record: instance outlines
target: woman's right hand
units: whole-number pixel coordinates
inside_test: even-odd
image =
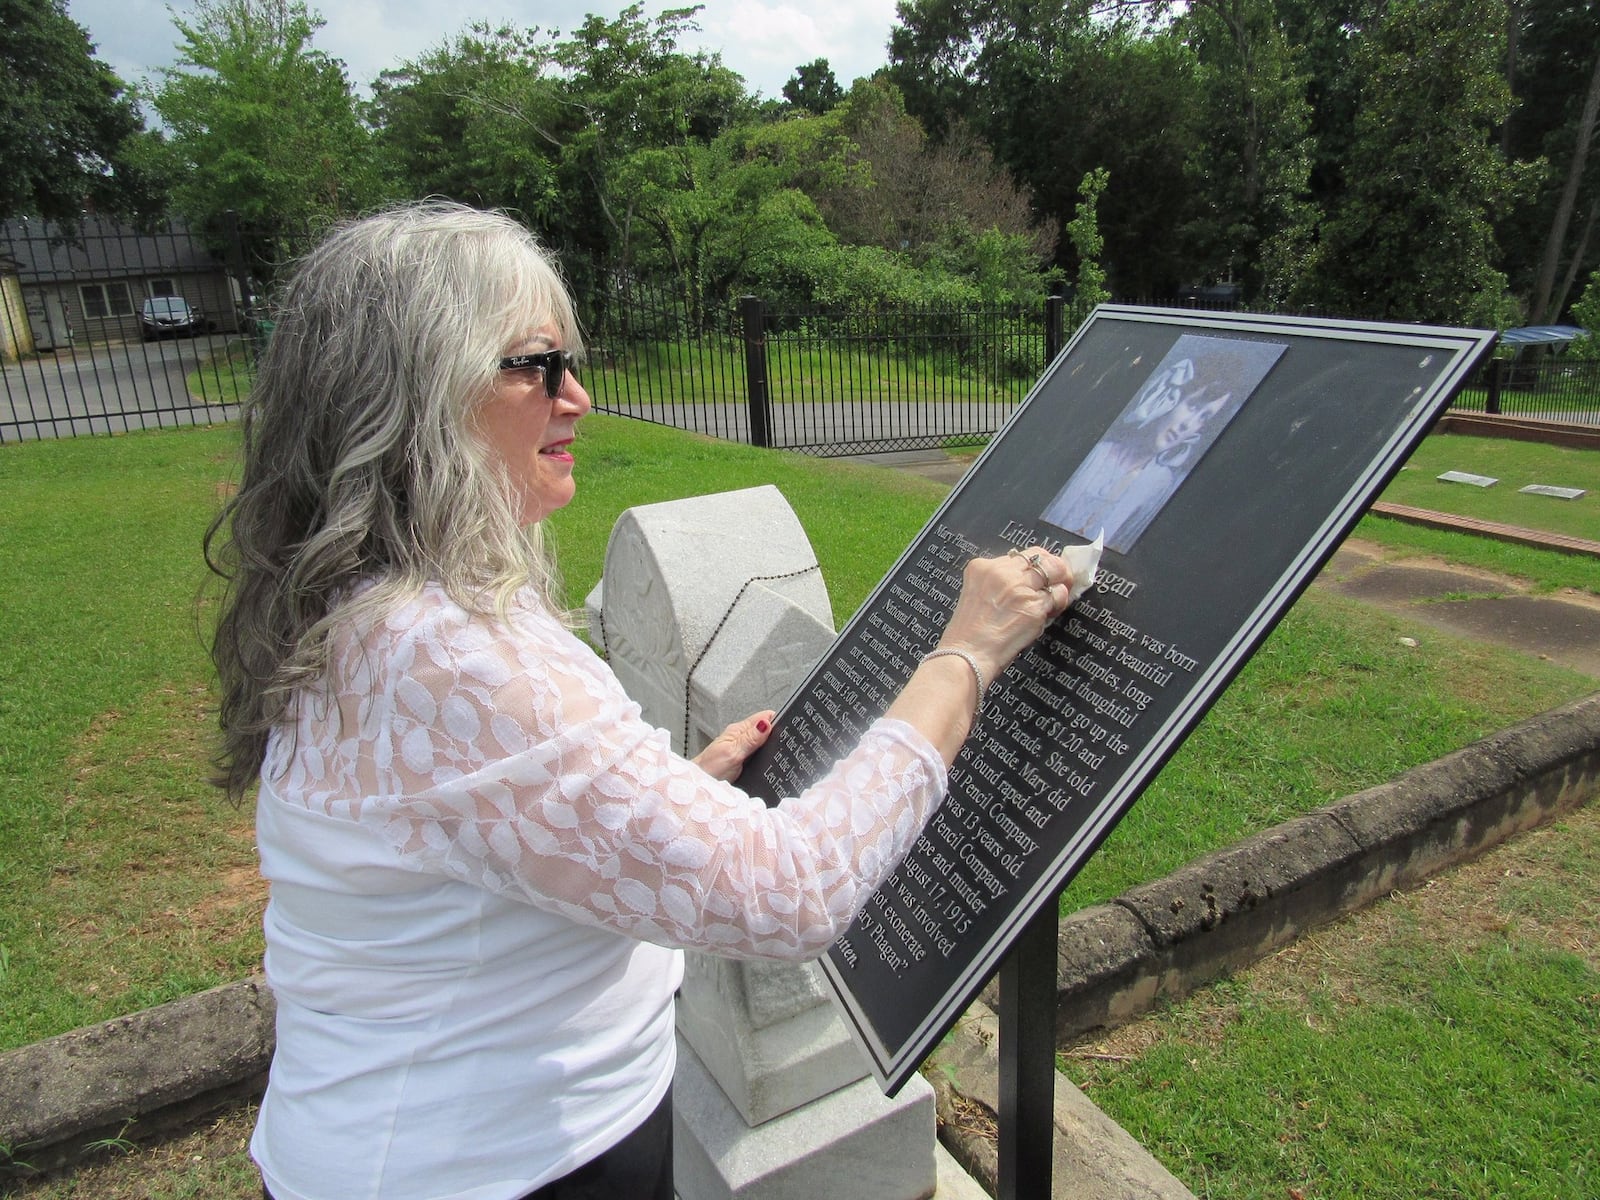
[[[1045,627],[1067,608],[1073,582],[1070,566],[1061,558],[1037,545],[1026,550],[994,558],[974,558],[967,563],[959,599],[938,645],[961,649],[971,652],[983,668],[986,684],[994,681],[1024,649],[1041,635]]]
[[[1068,607],[1073,580],[1070,566],[1058,556],[1038,546],[1000,557],[971,559],[965,569],[962,590],[935,652],[925,657],[887,713],[918,728],[940,752],[947,763],[952,763],[969,733],[985,689]]]

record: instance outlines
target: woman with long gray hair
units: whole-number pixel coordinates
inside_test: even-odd
[[[270,883],[265,968],[277,1002],[277,1046],[251,1149],[274,1200],[671,1196],[672,1000],[686,946],[728,955],[803,960],[824,952],[909,847],[937,805],[985,688],[1069,601],[1070,571],[1054,554],[974,560],[941,641],[856,748],[804,793],[770,809],[728,783],[769,733],[770,711],[731,726],[692,762],[676,756],[564,619],[540,521],[574,496],[575,426],[591,406],[574,368],[582,350],[572,302],[547,254],[509,217],[437,202],[389,210],[336,229],[295,270],[244,414],[242,482],[206,537],[208,560],[227,582],[213,647],[221,694],[220,783],[238,799],[255,792],[261,870]]]

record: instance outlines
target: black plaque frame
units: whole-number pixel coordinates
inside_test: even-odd
[[[1126,554],[1107,550],[1099,583],[992,690],[983,725],[958,758],[943,813],[822,962],[844,1016],[885,1091],[897,1091],[982,988],[1030,920],[1057,897],[1276,624],[1418,443],[1496,336],[1488,331],[1104,305],[1098,307],[784,707],[768,745],[748,762],[741,782],[758,796],[792,795],[853,743],[938,638],[966,558],[1035,542],[1073,546],[1089,539],[1041,517],[1066,480],[1101,442],[1181,336],[1221,339],[1214,346],[1264,341],[1283,348],[1271,365]]]

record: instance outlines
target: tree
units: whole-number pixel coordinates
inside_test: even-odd
[[[797,68],[794,75],[782,86],[782,96],[792,107],[817,115],[822,115],[841,102],[845,95],[826,58],[819,58]]]
[[[1573,135],[1573,148],[1569,158],[1563,186],[1551,223],[1532,298],[1529,305],[1530,320],[1534,323],[1543,323],[1563,306],[1561,299],[1553,296],[1557,274],[1565,254],[1570,225],[1583,184],[1588,155],[1600,115],[1600,47],[1597,47],[1588,86],[1584,91],[1584,104]],[[1576,252],[1571,255],[1568,287],[1584,255],[1593,225],[1596,207],[1591,200],[1588,226]]]
[[[1192,257],[1174,234],[1188,223],[1196,203],[1185,181],[1191,148],[1202,141],[1193,54],[1170,30],[1150,31],[1139,11],[1098,12],[1091,0],[902,0],[891,36],[889,77],[904,91],[907,108],[938,143],[960,122],[967,122],[1031,196],[1038,214],[1057,232],[1074,212],[1083,175],[1103,165],[1111,181],[1099,207],[1100,227],[1106,242],[1105,267],[1115,293],[1131,296],[1165,295],[1193,270]],[[1057,264],[1068,272],[1076,268],[1070,241],[1057,242]]]
[[[1600,211],[1600,156],[1592,152],[1596,131],[1583,138],[1584,113],[1593,90],[1600,37],[1600,4],[1593,0],[1509,0],[1507,27],[1511,48],[1507,69],[1516,105],[1502,129],[1502,144],[1508,158],[1531,176],[1531,186],[1497,222],[1497,234],[1505,254],[1505,266],[1514,291],[1526,301],[1529,319],[1556,320],[1585,274],[1600,264],[1600,238],[1596,238],[1595,220]]]
[[[632,266],[643,242],[681,228],[682,213],[667,221],[665,195],[676,186],[696,195],[710,187],[703,153],[726,131],[752,116],[754,109],[739,76],[722,65],[718,55],[681,53],[677,43],[694,28],[695,8],[672,9],[648,19],[636,3],[609,20],[592,14],[568,37],[474,25],[452,42],[379,78],[368,112],[383,165],[401,191],[437,193],[514,210],[559,251],[581,292],[591,270]],[[648,196],[656,225],[646,228],[642,208]],[[656,263],[674,257],[655,241]]]
[[[1017,184],[968,125],[953,123],[940,143],[929,139],[916,119],[910,116],[896,87],[885,80],[857,80],[847,100],[820,122],[844,139],[843,162],[853,169],[837,172],[811,191],[832,231],[846,243],[876,245],[923,265],[938,256],[946,268],[961,274],[976,264],[961,261],[976,245],[975,239],[992,230],[1015,242],[1034,269],[1052,257],[1055,231],[1041,226],[1034,214],[1030,195]]]
[[[451,42],[378,77],[366,115],[375,132],[375,145],[381,167],[401,194],[443,196],[481,207],[509,209],[538,228],[556,228],[569,216],[558,177],[561,146],[561,83],[545,71],[551,51],[534,30],[523,32],[474,24]]]
[[[561,183],[575,212],[555,236],[593,259],[626,266],[631,260],[635,199],[614,183],[615,174],[634,153],[710,142],[753,112],[741,78],[723,66],[717,54],[684,55],[675,48],[683,35],[696,29],[693,19],[699,7],[664,11],[652,20],[644,17],[642,6],[634,3],[609,22],[592,14],[572,36],[553,47],[552,59],[567,75],[562,94]]]
[[[1105,274],[1098,261],[1104,243],[1098,228],[1096,204],[1108,185],[1109,177],[1105,168],[1098,168],[1085,174],[1080,186],[1080,202],[1073,218],[1066,226],[1066,233],[1072,241],[1079,260],[1079,267],[1074,298],[1077,307],[1082,313],[1112,298],[1105,288]]]
[[[1600,206],[1600,154],[1593,153],[1600,123],[1600,4],[1594,0],[1516,0],[1509,27],[1516,39],[1512,82],[1517,105],[1505,127],[1504,143],[1512,157],[1540,168],[1540,186],[1500,225],[1514,287],[1528,298],[1529,321],[1540,323],[1557,319],[1578,280],[1600,262],[1600,246],[1594,237],[1594,221]]]
[[[1575,340],[1571,350],[1575,356],[1587,359],[1600,358],[1600,269],[1590,275],[1579,299],[1573,306],[1573,319],[1587,331],[1586,335]]]
[[[1311,203],[1323,213],[1334,211],[1342,198],[1359,100],[1360,78],[1352,63],[1357,45],[1377,24],[1388,0],[1273,0],[1286,42],[1293,48],[1295,63],[1305,76],[1311,158],[1309,178]]]
[[[1500,270],[1491,217],[1509,204],[1517,181],[1501,153],[1496,135],[1511,102],[1501,70],[1505,41],[1497,0],[1392,0],[1382,19],[1355,47],[1354,64],[1360,78],[1360,98],[1342,202],[1325,226],[1316,300],[1346,315],[1493,325],[1506,324],[1511,316],[1505,276]]]
[[[0,0],[0,133],[0,218],[30,214],[73,227],[87,206],[128,216],[155,216],[164,206],[162,179],[151,168],[143,115],[133,95],[111,69],[94,57],[94,48],[84,29],[69,18],[63,0]]]
[[[1306,96],[1307,83],[1271,0],[1196,0],[1177,28],[1195,54],[1200,123],[1208,134],[1197,142],[1189,163],[1189,177],[1196,193],[1197,211],[1184,232],[1207,278],[1239,280],[1247,297],[1280,302],[1298,285],[1310,252],[1316,212],[1309,201],[1311,160],[1310,111]]]
[[[629,196],[641,229],[636,258],[643,267],[660,266],[674,277],[689,305],[692,320],[699,325],[708,305],[773,272],[777,262],[834,244],[809,197],[789,184],[785,167],[763,156],[746,154],[741,130],[731,130],[707,145],[686,143],[671,147],[639,149],[618,167],[615,180],[619,190]]]
[[[231,209],[247,224],[258,228],[301,228],[364,208],[382,196],[368,135],[358,118],[355,100],[341,64],[310,45],[323,21],[300,0],[197,0],[190,20],[175,20],[180,36],[178,65],[163,72],[154,103],[171,132],[170,144],[185,173],[173,191],[180,210],[197,221],[208,221]]]

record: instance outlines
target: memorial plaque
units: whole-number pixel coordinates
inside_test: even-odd
[[[1065,548],[1105,537],[1097,583],[990,689],[980,722],[951,771],[949,795],[910,853],[824,958],[824,971],[883,1088],[895,1092],[974,998],[1031,916],[1056,898],[1310,581],[1417,443],[1495,336],[1482,331],[1104,306],[1097,309],[786,704],[766,747],[748,763],[740,784],[769,799],[802,791],[879,715],[941,633],[969,558],[1036,543]]]
[[[1540,495],[1569,500],[1578,499],[1586,494],[1585,489],[1536,484],[1526,486],[1518,490],[1522,493]]]

